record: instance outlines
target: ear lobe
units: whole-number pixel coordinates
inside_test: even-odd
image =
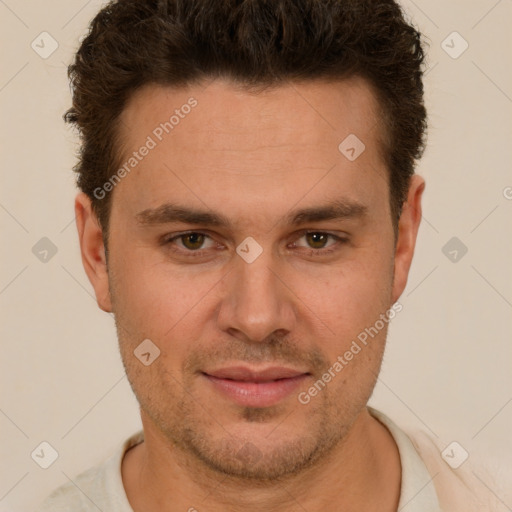
[[[418,232],[422,216],[422,210],[421,201],[423,192],[425,188],[425,180],[420,176],[416,174],[411,177],[410,185],[406,202],[404,203],[398,226],[398,236],[395,250],[394,265],[394,277],[392,297],[392,303],[396,302],[403,292],[406,286],[409,272],[414,252]]]
[[[92,208],[91,200],[85,193],[79,193],[75,200],[75,210],[76,224],[79,238],[83,267],[94,289],[98,305],[104,312],[111,312],[112,310],[109,287],[109,282],[103,235],[102,229],[95,213]]]

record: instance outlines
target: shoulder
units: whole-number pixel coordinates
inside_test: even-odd
[[[100,505],[95,503],[97,491],[95,482],[102,481],[104,477],[105,467],[100,464],[87,470],[78,475],[77,477],[54,490],[43,502],[37,510],[37,512],[63,512],[71,510],[82,511],[97,511]]]
[[[39,507],[36,512],[64,512],[70,510],[85,511],[94,510],[98,510],[88,496],[91,492],[87,483],[96,478],[101,478],[101,468],[95,467],[89,469],[77,476],[73,482],[68,482],[55,489],[43,502]],[[81,490],[82,486],[86,489]]]
[[[484,510],[490,512],[501,512],[504,508],[504,501],[511,498],[512,481],[510,475],[506,475],[504,469],[486,462],[476,453],[470,453],[462,445],[455,441],[449,443],[445,443],[428,435],[423,430],[407,430],[406,433],[425,464],[431,476],[443,510],[471,512],[480,512]]]
[[[504,512],[512,501],[512,476],[509,470],[486,458],[481,457],[475,448],[464,447],[457,442],[447,442],[429,435],[423,430],[400,427],[381,411],[368,407],[371,414],[387,427],[394,439],[400,452],[402,467],[402,492],[410,487],[410,483],[416,479],[418,474],[422,474],[420,483],[423,487],[416,489],[416,481],[412,491],[415,496],[425,492],[423,488],[431,488],[436,492],[438,508],[444,511],[455,512]]]
[[[41,504],[36,512],[68,512],[72,510],[76,512],[95,512],[102,510],[113,512],[132,512],[123,487],[121,472],[121,463],[126,451],[143,440],[143,432],[139,431],[126,440],[113,454],[101,463],[84,471],[52,492]]]

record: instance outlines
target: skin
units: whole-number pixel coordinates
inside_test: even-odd
[[[420,176],[414,174],[400,220],[396,245],[390,213],[388,180],[379,142],[379,110],[372,90],[363,79],[354,78],[338,82],[314,81],[284,85],[254,95],[220,79],[186,88],[147,86],[134,93],[122,114],[122,140],[126,158],[141,145],[157,126],[192,96],[199,104],[113,189],[107,260],[100,226],[87,196],[78,194],[75,205],[83,262],[101,309],[115,314],[121,354],[130,383],[140,403],[145,442],[127,452],[122,465],[123,482],[133,511],[210,511],[331,510],[334,502],[339,510],[396,511],[399,499],[401,472],[398,449],[387,429],[365,408],[379,374],[388,324],[306,405],[297,401],[298,392],[308,390],[364,330],[395,304],[405,287],[421,218],[421,199],[425,184]],[[215,389],[202,373],[232,365],[262,368],[279,364],[309,373],[298,389],[276,404],[260,408],[238,405]],[[142,223],[137,215],[169,202],[222,214],[232,223],[228,227],[178,222]],[[293,209],[324,206],[336,198],[359,203],[367,208],[364,215],[292,225],[285,219]],[[144,366],[132,353],[143,339],[151,339],[162,353],[150,366]],[[337,148],[351,132],[364,142],[366,150],[352,163]],[[236,254],[236,247],[250,235],[264,251],[250,264]],[[161,242],[185,231],[205,233],[208,237]],[[303,230],[343,237],[344,244],[334,238],[305,235]],[[198,246],[204,253],[192,257]]]

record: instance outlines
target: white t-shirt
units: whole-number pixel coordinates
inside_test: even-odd
[[[424,432],[417,432],[413,435],[407,434],[381,412],[368,406],[369,412],[388,428],[398,447],[402,469],[401,493],[398,508],[398,512],[500,512],[510,510],[498,500],[493,492],[482,484],[482,479],[477,478],[466,462],[457,469],[452,469],[441,457],[441,450]],[[124,455],[127,450],[143,441],[143,431],[139,431],[124,442],[115,453],[102,463],[78,475],[74,480],[63,485],[54,491],[41,505],[37,512],[96,512],[100,510],[104,512],[133,512],[126,495],[121,477],[121,465]]]

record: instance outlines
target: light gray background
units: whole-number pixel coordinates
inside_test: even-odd
[[[0,297],[2,328],[0,420],[1,435],[0,511],[31,509],[51,490],[111,453],[124,439],[140,427],[139,414],[120,361],[112,316],[99,311],[81,264],[73,214],[75,136],[60,118],[71,102],[65,69],[88,23],[101,5],[98,1],[69,0],[33,1],[0,0],[2,66],[0,80],[2,173],[0,199],[1,258]],[[400,301],[404,307],[391,326],[383,370],[371,404],[389,414],[399,425],[423,428],[445,446],[456,439],[471,455],[510,462],[512,447],[511,315],[512,311],[512,187],[511,160],[512,97],[511,40],[512,2],[508,0],[449,1],[403,0],[405,9],[430,41],[428,72],[425,81],[430,122],[429,147],[417,170],[427,180],[423,219],[409,283]],[[48,469],[39,468],[30,454],[42,441],[48,441],[60,455]],[[40,34],[45,30],[59,43],[56,51],[45,60],[31,48],[32,40],[42,46]],[[31,250],[42,237],[48,237],[59,250],[48,262],[41,262]],[[441,250],[455,236],[468,248],[468,253],[453,263]],[[452,54],[463,47],[452,31],[457,31],[470,46],[456,60],[443,49],[442,42]]]

